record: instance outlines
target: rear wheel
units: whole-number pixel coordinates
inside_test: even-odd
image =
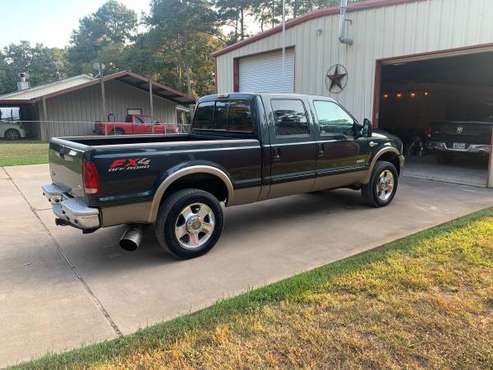
[[[5,132],[4,137],[8,140],[19,140],[21,137],[21,135],[19,131],[15,129],[9,129]]]
[[[398,185],[398,174],[396,168],[392,163],[384,161],[378,161],[373,170],[369,183],[362,186],[362,196],[368,204],[374,207],[384,207],[391,203],[396,193]]]
[[[155,225],[155,231],[157,239],[160,245],[173,255],[184,259],[198,257],[208,252],[217,242],[222,232],[223,224],[223,214],[221,206],[218,200],[210,193],[197,189],[184,189],[173,194],[161,205]]]

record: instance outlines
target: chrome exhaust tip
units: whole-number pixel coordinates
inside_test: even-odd
[[[122,249],[129,251],[135,251],[140,245],[142,240],[143,234],[143,227],[140,225],[130,225],[123,234],[120,240],[120,245]]]

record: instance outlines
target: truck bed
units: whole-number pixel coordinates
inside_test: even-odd
[[[113,145],[132,144],[144,144],[153,143],[157,144],[177,142],[198,141],[225,140],[235,140],[235,137],[228,137],[217,135],[217,136],[193,134],[172,134],[167,136],[157,135],[140,135],[124,136],[126,135],[118,136],[89,136],[63,137],[56,139],[72,143],[79,144],[88,147],[93,147]]]
[[[108,206],[131,202],[142,202],[151,200],[157,188],[164,178],[178,166],[185,166],[215,163],[223,167],[231,169],[228,174],[236,186],[255,186],[260,184],[261,174],[261,148],[259,140],[254,137],[250,138],[215,135],[203,134],[177,134],[166,136],[149,135],[100,137],[96,136],[51,138],[49,152],[50,172],[53,183],[71,197],[84,197],[90,206]],[[83,176],[85,160],[95,164],[101,183],[101,190],[94,195],[84,193]],[[244,179],[253,179],[253,183],[244,183]],[[129,165],[138,161],[139,165],[133,166]]]

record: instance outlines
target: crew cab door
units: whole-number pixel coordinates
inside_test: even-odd
[[[357,124],[354,118],[339,105],[335,102],[330,100],[316,99],[311,101],[315,118],[318,135],[317,146],[317,177],[315,183],[315,190],[320,190],[333,188],[355,184],[365,176],[368,167],[369,155],[367,138],[356,135]]]
[[[311,191],[313,190],[316,173],[316,145],[314,128],[310,121],[309,116],[307,102],[301,99],[283,97],[282,95],[270,97],[267,109],[269,113],[269,124],[271,171],[268,183],[270,183],[270,198]]]

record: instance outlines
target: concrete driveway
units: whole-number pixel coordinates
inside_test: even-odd
[[[393,204],[385,209],[371,209],[362,204],[358,192],[343,190],[318,194],[307,194],[228,209],[223,237],[214,249],[206,256],[191,261],[175,261],[162,252],[150,231],[146,235],[142,248],[133,253],[121,250],[117,244],[123,228],[115,227],[84,236],[76,229],[56,227],[48,203],[42,198],[40,186],[48,180],[48,167],[44,165],[0,168],[0,243],[0,316],[2,320],[0,331],[0,367],[39,356],[49,351],[57,352],[133,332],[142,327],[208,306],[218,300],[375,247],[418,231],[493,205],[493,191],[484,189],[403,177],[398,195]]]

